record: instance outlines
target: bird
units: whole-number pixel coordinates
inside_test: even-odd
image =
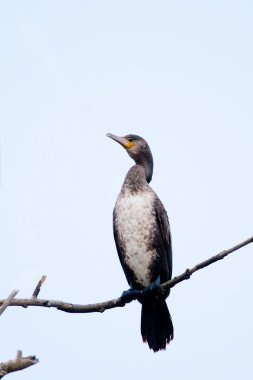
[[[121,137],[108,132],[107,136],[121,145],[135,162],[127,173],[113,211],[113,231],[117,252],[130,289],[123,292],[121,298],[127,302],[135,298],[142,304],[141,319],[141,334],[144,343],[148,343],[149,348],[155,352],[166,349],[166,345],[174,338],[174,330],[172,321],[166,300],[171,290],[161,291],[160,285],[172,278],[172,247],[170,226],[166,210],[159,198],[149,184],[153,174],[153,157],[148,143],[140,136],[131,134]]]

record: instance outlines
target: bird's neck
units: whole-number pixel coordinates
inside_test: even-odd
[[[148,186],[147,180],[146,177],[146,172],[144,166],[137,164],[132,167],[129,170],[125,178],[122,188],[123,191],[130,191],[131,193],[135,193],[141,191]]]
[[[153,157],[151,152],[149,148],[148,150],[137,156],[133,157],[132,157],[137,165],[140,166],[142,166],[144,168],[146,181],[149,183],[151,181],[153,173]]]
[[[150,183],[152,179],[153,171],[153,160],[152,156],[149,156],[147,160],[147,158],[143,159],[140,159],[140,161],[136,162],[136,164],[142,166],[144,168],[145,172],[145,177],[147,182]]]

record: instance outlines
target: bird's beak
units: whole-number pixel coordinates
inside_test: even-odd
[[[120,137],[110,133],[107,133],[107,137],[108,137],[112,139],[117,142],[126,149],[128,150],[132,148],[134,144],[133,143],[132,141],[128,141],[125,137]]]

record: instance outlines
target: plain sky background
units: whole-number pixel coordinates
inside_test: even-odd
[[[15,288],[20,289],[19,297],[30,297],[41,275],[48,275],[40,294],[41,298],[64,300],[83,304],[104,301],[118,296],[128,287],[115,250],[112,231],[112,210],[125,175],[132,162],[120,146],[105,137],[107,132],[123,135],[133,133],[143,136],[150,144],[155,162],[152,186],[167,208],[173,236],[174,276],[203,260],[252,236],[253,232],[253,110],[253,1],[147,1],[76,1],[4,1],[0,2],[0,118],[1,142],[0,231],[0,298],[5,298]],[[175,338],[166,351],[154,355],[142,342],[140,334],[140,305],[136,303],[100,314],[73,315],[44,308],[8,308],[0,320],[0,362],[14,358],[18,348],[26,355],[36,354],[40,363],[26,370],[10,375],[9,379],[119,379],[193,379],[250,379],[253,371],[252,352],[253,290],[253,246],[248,246],[193,276],[191,280],[176,285],[167,301],[174,321]]]

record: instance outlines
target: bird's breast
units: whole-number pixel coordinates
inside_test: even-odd
[[[129,269],[134,275],[136,281],[139,285],[146,287],[150,285],[152,276],[151,269],[153,263],[156,259],[157,253],[153,246],[154,238],[157,226],[154,204],[154,194],[151,190],[146,192],[134,193],[127,192],[119,196],[115,208],[115,226],[117,229],[120,245],[123,248],[121,253],[125,265],[125,269]]]

